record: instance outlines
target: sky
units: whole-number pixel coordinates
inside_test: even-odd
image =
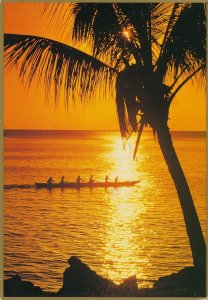
[[[115,99],[111,99],[104,101],[101,99],[95,99],[93,103],[89,102],[85,107],[78,106],[74,107],[70,102],[68,112],[66,111],[63,99],[60,99],[57,108],[54,103],[54,99],[51,97],[47,105],[45,95],[41,88],[37,88],[33,85],[28,92],[25,86],[18,77],[18,67],[14,69],[4,74],[4,129],[53,129],[80,130],[84,129],[95,130],[117,130],[119,129],[115,103]],[[67,35],[61,35],[56,22],[49,23],[45,15],[42,14],[40,6],[32,2],[28,3],[14,2],[4,3],[4,33],[26,34],[46,37],[66,43],[70,43]],[[189,82],[181,90],[174,99],[170,110],[169,121],[169,126],[171,130],[206,130],[206,95],[204,90]]]

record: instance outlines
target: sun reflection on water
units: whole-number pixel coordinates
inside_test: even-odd
[[[105,160],[109,161],[110,167],[110,173],[111,179],[114,179],[114,177],[119,176],[119,180],[137,180],[138,178],[138,163],[142,161],[143,159],[143,155],[141,150],[140,154],[136,162],[135,160],[134,162],[133,157],[134,143],[130,143],[130,141],[126,146],[124,150],[120,136],[116,138],[114,138],[113,142],[111,145],[111,151],[107,152],[105,155],[107,156]]]
[[[105,253],[104,259],[105,265],[104,265],[106,276],[120,283],[123,279],[135,274],[142,274],[142,264],[144,263],[138,254],[139,252],[138,246],[135,241],[135,229],[141,214],[144,213],[145,208],[143,203],[138,203],[133,199],[128,198],[128,188],[122,188],[115,192],[117,197],[113,197],[114,200],[107,199],[112,202],[110,206],[111,211],[110,213],[111,217],[107,226]]]
[[[142,201],[138,201],[138,197],[137,192],[133,193],[134,197],[132,197],[132,193],[129,193],[129,188],[124,187],[116,190],[112,190],[110,196],[106,193],[106,200],[109,204],[109,221],[107,225],[106,242],[104,260],[104,264],[105,274],[107,278],[110,278],[117,283],[121,283],[123,279],[136,274],[143,275],[142,266],[148,263],[148,257],[144,258],[143,254],[141,256],[142,246],[138,248],[138,244],[136,238],[138,223],[142,228],[142,220],[141,216],[145,213],[145,207]],[[111,152],[108,152],[108,158],[111,162],[111,176],[119,176],[119,180],[136,180],[140,178],[142,173],[138,169],[138,164],[145,158],[141,150],[140,152],[139,161],[133,161],[133,147],[129,143],[125,149],[122,148],[122,143],[120,138],[114,140]]]

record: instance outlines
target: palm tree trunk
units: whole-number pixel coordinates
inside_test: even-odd
[[[199,269],[204,271],[206,266],[206,246],[202,231],[192,197],[186,179],[179,161],[172,143],[170,132],[166,122],[164,123],[166,124],[158,126],[157,130],[157,134],[160,147],[172,178],[174,182],[178,195],[182,210],[188,235],[192,253],[194,266]]]

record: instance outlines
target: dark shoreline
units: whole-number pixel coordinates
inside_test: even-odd
[[[4,280],[4,297],[74,297],[78,296],[87,297],[166,297],[206,297],[206,278],[205,271],[199,270],[193,267],[187,267],[176,273],[171,274],[167,276],[161,277],[154,283],[153,288],[138,288],[136,276],[132,276],[123,281],[120,285],[115,284],[114,282],[97,274],[79,259],[73,256],[69,258],[70,267],[65,270],[63,274],[63,284],[60,290],[56,292],[48,292],[44,291],[39,287],[28,281],[22,281],[21,277],[17,274],[9,279]]]

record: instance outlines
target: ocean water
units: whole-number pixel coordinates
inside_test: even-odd
[[[45,290],[56,291],[61,287],[63,272],[67,266],[67,260],[72,255],[76,255],[92,269],[98,273],[118,283],[129,276],[136,274],[139,286],[150,286],[160,277],[177,271],[186,266],[192,266],[192,258],[183,218],[176,191],[163,158],[158,144],[151,132],[144,132],[139,147],[136,162],[132,160],[134,145],[134,138],[131,139],[123,151],[119,132],[89,131],[7,131],[4,140],[4,198],[3,202],[4,210],[4,275],[6,279],[18,272],[24,280],[30,280]],[[206,229],[206,135],[202,132],[173,132],[173,141],[191,190],[204,234]],[[58,182],[61,176],[65,176],[65,180],[74,181],[79,174],[86,181],[92,174],[95,180],[103,181],[106,175],[113,179],[118,175],[120,180],[132,180],[141,179],[140,183],[133,187],[84,189],[57,189],[51,190],[34,188],[34,182],[45,182],[50,175]]]

